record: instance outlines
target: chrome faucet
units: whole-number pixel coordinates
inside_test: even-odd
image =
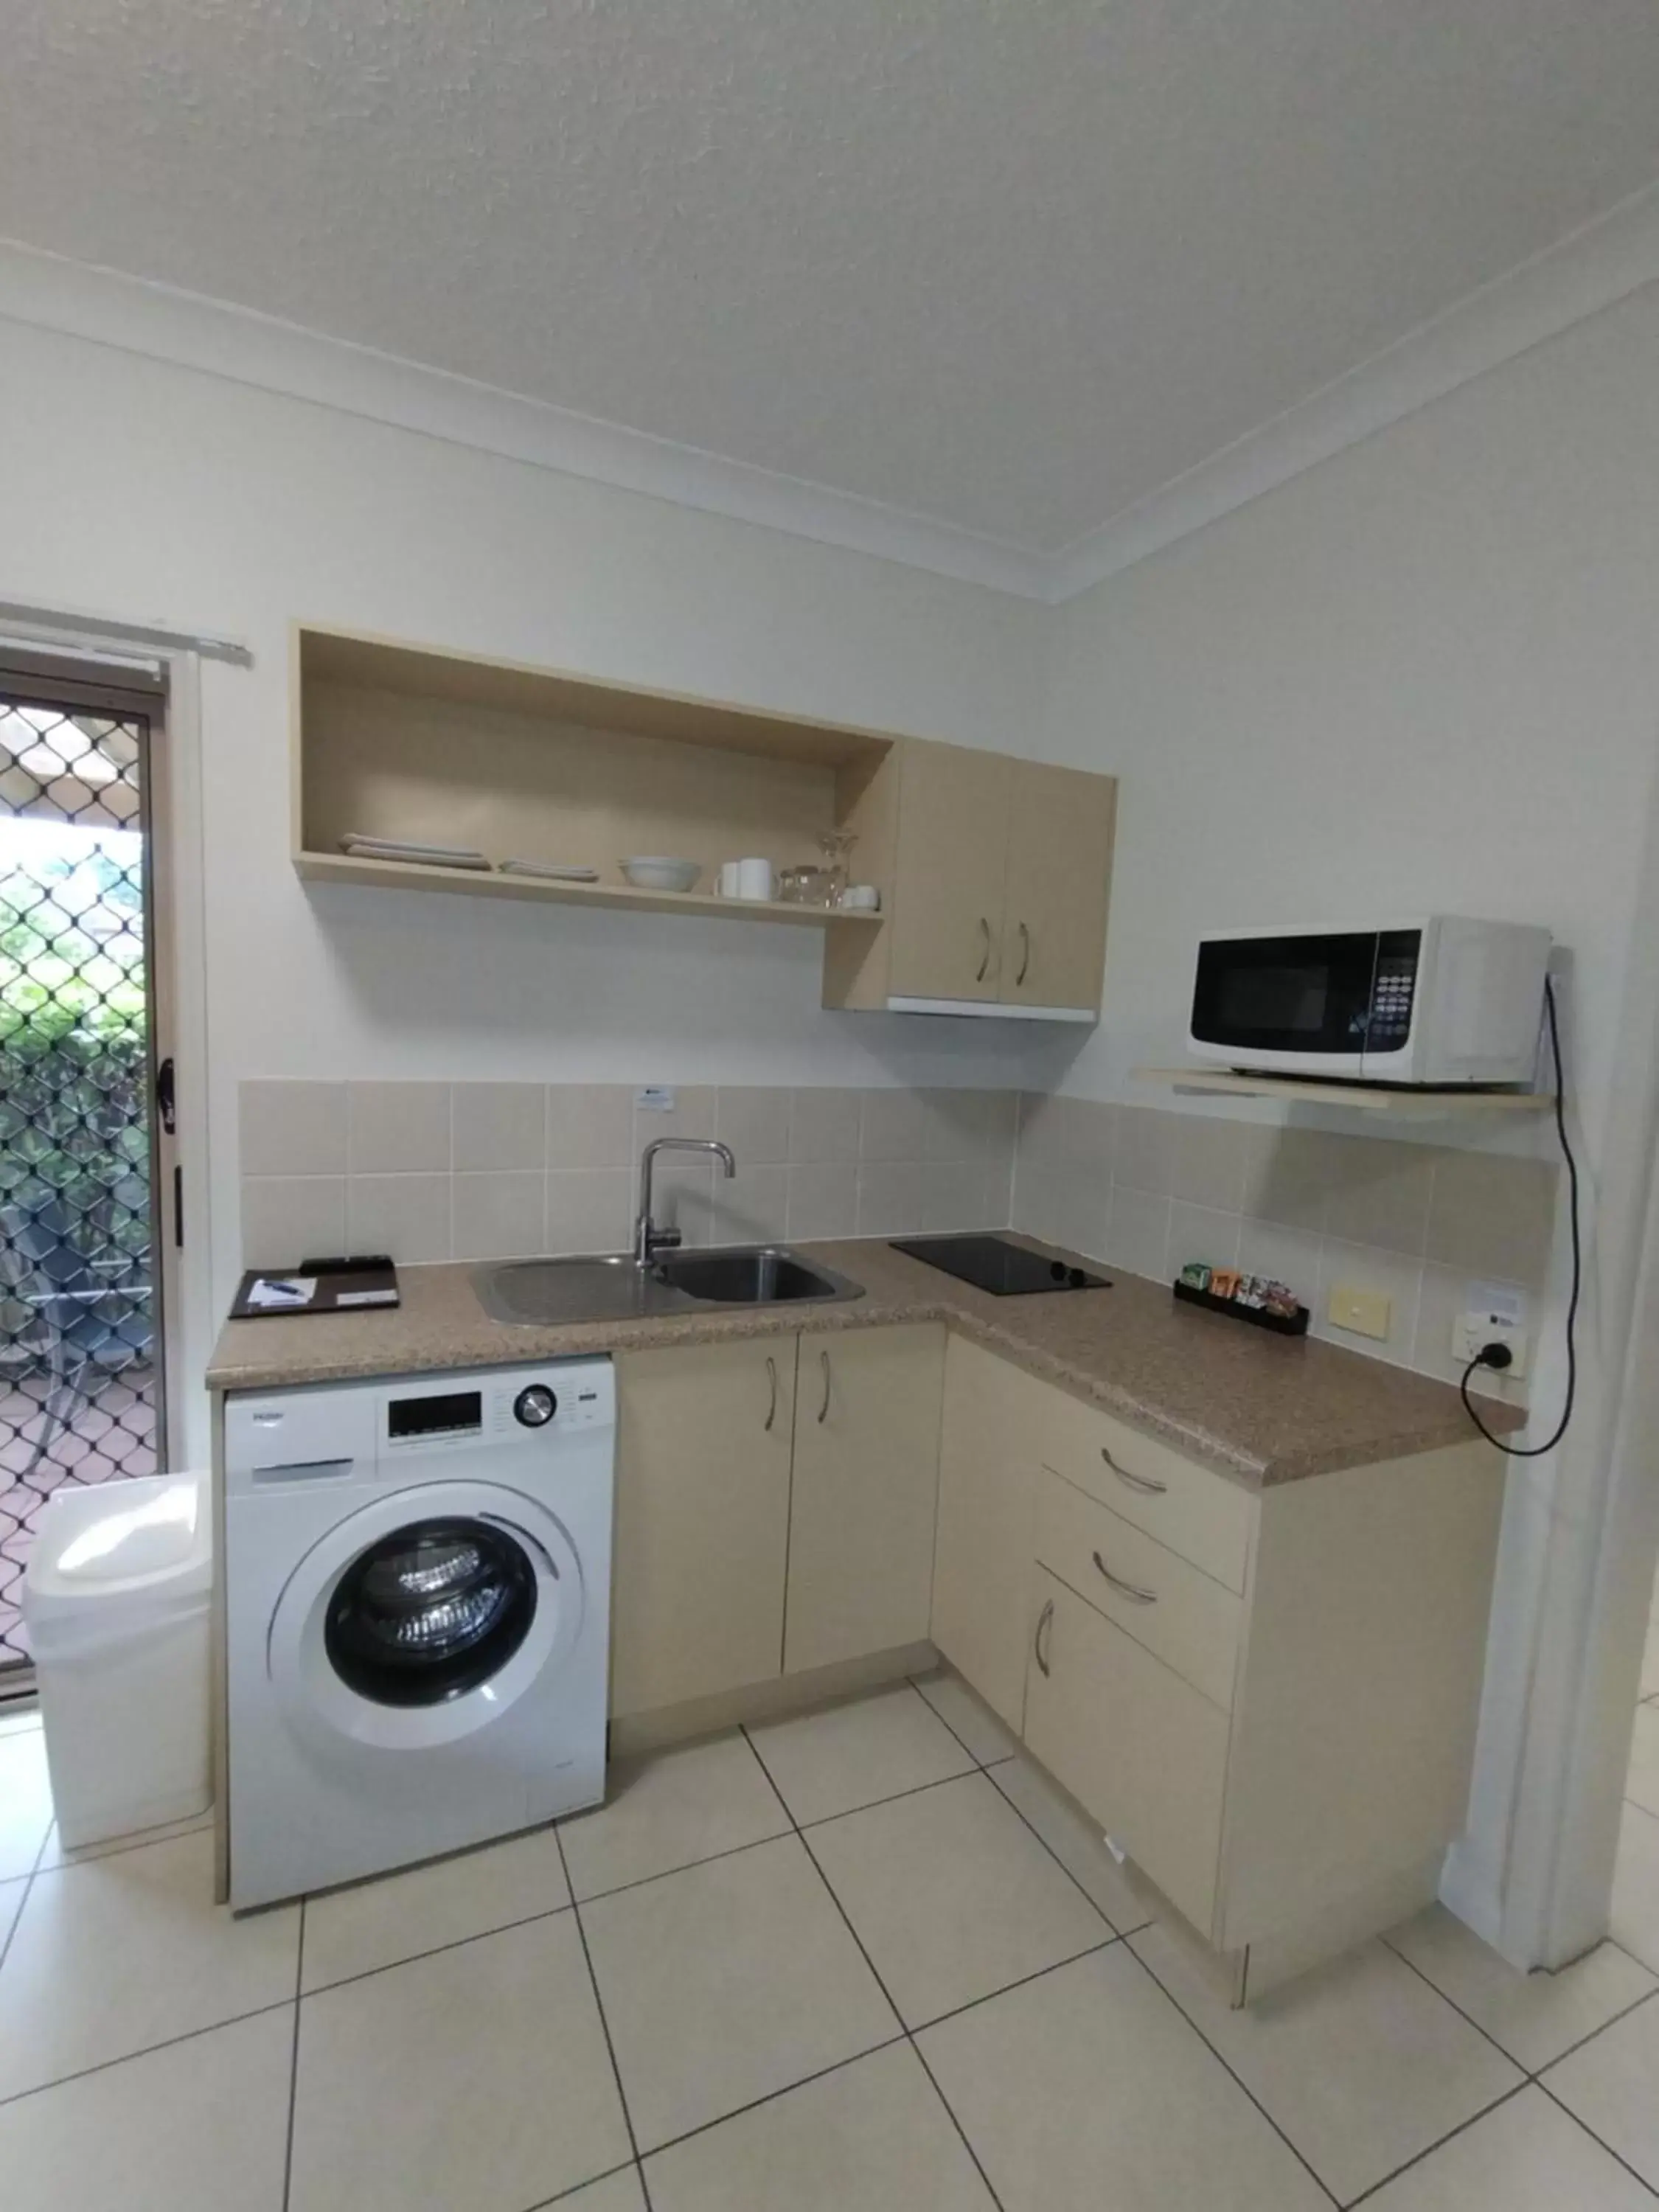
[[[636,1264],[647,1267],[658,1251],[678,1246],[682,1237],[678,1229],[659,1229],[652,1218],[653,1168],[656,1155],[666,1150],[706,1152],[720,1160],[726,1180],[736,1174],[736,1158],[725,1144],[709,1139],[667,1137],[648,1142],[641,1154],[637,1213],[634,1226],[633,1249]]]

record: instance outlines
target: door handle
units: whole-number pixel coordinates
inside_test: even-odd
[[[764,1431],[769,1433],[775,1425],[778,1410],[779,1386],[778,1372],[775,1359],[768,1355],[766,1364],[770,1383],[770,1404],[763,1426]]]
[[[1112,1588],[1133,1602],[1139,1604],[1152,1604],[1158,1602],[1158,1593],[1154,1590],[1132,1583],[1117,1576],[1108,1567],[1097,1549],[1091,1554],[1097,1570]]]
[[[156,1071],[155,1081],[155,1099],[163,1131],[168,1134],[176,1133],[176,1077],[174,1059],[170,1055],[161,1060]]]
[[[1038,1618],[1034,1639],[1034,1657],[1040,1671],[1046,1679],[1051,1674],[1051,1667],[1045,1650],[1044,1631],[1051,1627],[1055,1608],[1054,1599],[1049,1599],[1045,1603]]]
[[[976,981],[983,981],[987,975],[991,960],[993,940],[989,922],[986,917],[980,917],[978,927],[983,936],[983,951],[975,978]]]
[[[1022,957],[1015,981],[1017,988],[1023,985],[1029,971],[1031,951],[1030,933],[1027,925],[1022,921],[1018,926],[1022,945]]]
[[[827,1351],[821,1350],[820,1355],[823,1375],[823,1396],[821,1405],[816,1418],[819,1425],[825,1424],[830,1412],[831,1395],[831,1368]]]

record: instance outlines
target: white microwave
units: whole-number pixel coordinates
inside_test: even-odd
[[[1378,929],[1239,931],[1206,935],[1200,941],[1188,1036],[1189,1051],[1198,1059],[1249,1072],[1291,1073],[1407,1085],[1532,1085],[1534,1079],[1551,933],[1540,927],[1438,915]]]

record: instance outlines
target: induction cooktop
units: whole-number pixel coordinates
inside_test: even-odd
[[[971,1233],[891,1242],[891,1248],[998,1297],[1109,1287],[1109,1279],[1090,1273],[1049,1248],[1035,1249],[995,1234]]]

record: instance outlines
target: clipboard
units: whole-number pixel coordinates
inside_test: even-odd
[[[261,1269],[246,1271],[241,1277],[228,1316],[236,1320],[298,1314],[329,1314],[392,1310],[401,1303],[395,1266],[388,1255],[309,1258],[292,1270]]]

